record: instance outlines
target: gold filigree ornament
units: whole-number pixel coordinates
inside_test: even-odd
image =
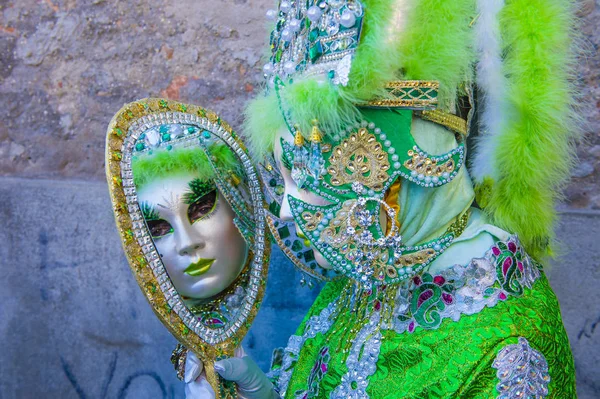
[[[389,178],[388,170],[390,169],[390,164],[388,159],[388,155],[383,149],[382,145],[377,141],[376,137],[363,127],[345,139],[338,145],[333,148],[332,153],[329,159],[329,165],[327,171],[331,177],[330,183],[334,186],[339,186],[356,182],[376,191],[382,190],[384,184]]]
[[[214,361],[234,355],[234,349],[241,343],[257,313],[264,294],[268,267],[270,244],[265,233],[264,202],[259,178],[244,145],[232,129],[214,113],[197,106],[184,104],[164,99],[145,99],[125,105],[115,116],[108,127],[106,143],[106,172],[115,219],[129,264],[138,284],[156,315],[181,344],[194,352],[204,363],[207,379],[219,399],[237,397],[235,385],[221,379],[214,369]],[[132,158],[141,139],[151,140],[143,134],[164,125],[184,127],[181,138],[170,137],[174,146],[180,140],[193,139],[202,141],[202,136],[218,141],[230,150],[246,178],[248,202],[251,209],[245,220],[236,221],[236,226],[242,230],[242,225],[252,233],[245,237],[250,245],[248,280],[239,309],[217,328],[212,328],[201,322],[186,304],[174,286],[153,241],[139,203],[132,168]],[[231,176],[222,176],[224,182],[231,180]],[[226,190],[222,181],[218,189]]]
[[[450,158],[443,160],[436,160],[424,154],[414,150],[409,150],[407,153],[410,158],[405,161],[404,166],[408,169],[417,173],[417,175],[434,178],[447,177],[455,170],[456,165],[454,160]]]

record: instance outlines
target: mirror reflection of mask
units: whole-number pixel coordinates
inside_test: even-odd
[[[248,245],[234,223],[235,214],[226,200],[211,181],[202,181],[192,174],[159,178],[146,184],[139,190],[138,195],[144,217],[169,275],[175,287],[181,295],[194,299],[203,299],[212,297],[227,288],[238,276],[245,265],[248,252]]]

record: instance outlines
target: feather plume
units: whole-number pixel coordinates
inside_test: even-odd
[[[208,180],[213,178],[215,173],[206,155],[202,149],[198,148],[181,148],[170,151],[164,150],[155,151],[152,155],[143,155],[134,157],[132,161],[132,168],[134,176],[134,181],[138,190],[145,185],[159,178],[189,173],[203,181]],[[218,166],[227,170],[235,170],[238,166],[235,157],[229,148],[224,145],[212,145],[209,150],[211,155],[216,158]]]
[[[480,109],[480,135],[477,141],[471,168],[471,175],[476,183],[482,184],[486,177],[495,181],[498,177],[494,154],[508,114],[506,93],[507,80],[504,74],[502,56],[502,50],[499,21],[499,14],[504,6],[504,0],[478,0],[478,10],[479,14],[476,26],[476,37],[478,54],[477,75],[477,84],[482,96],[482,100],[478,105]]]
[[[578,126],[573,108],[573,86],[570,81],[574,64],[573,49],[574,3],[570,0],[508,0],[500,14],[506,73],[508,80],[507,96],[512,112],[495,144],[493,156],[498,178],[493,184],[485,210],[499,227],[518,234],[529,253],[538,259],[552,254],[553,228],[556,218],[555,205],[573,162],[572,139],[578,132]]]
[[[414,10],[406,28],[400,44],[400,54],[405,79],[430,80],[436,80],[440,82],[439,100],[441,109],[452,112],[456,101],[458,89],[462,83],[471,81],[472,77],[471,66],[474,62],[475,55],[474,48],[474,39],[470,25],[475,16],[475,0],[420,0]]]
[[[348,87],[336,86],[327,81],[314,78],[301,78],[288,85],[282,93],[287,109],[291,109],[294,122],[300,125],[301,130],[306,136],[310,132],[311,120],[317,118],[324,134],[335,134],[348,125],[355,123],[360,114],[356,104],[387,94],[384,89],[385,82],[399,78],[400,60],[396,38],[389,38],[391,19],[395,16],[390,11],[399,0],[363,0],[365,15],[360,44],[354,56],[350,72]],[[245,122],[244,129],[246,136],[250,137],[249,143],[254,156],[260,159],[272,148],[274,137],[277,131],[285,126],[275,91],[271,90],[250,103],[245,112]]]

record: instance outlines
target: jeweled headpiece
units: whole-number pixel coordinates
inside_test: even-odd
[[[262,96],[253,101],[247,109],[246,130],[255,154],[262,158],[273,149],[276,132],[287,130],[295,145],[286,144],[285,155],[296,183],[339,205],[346,194],[332,193],[332,177],[335,172],[335,148],[365,128],[382,147],[389,162],[388,177],[394,175],[424,187],[439,187],[449,182],[448,175],[436,175],[440,167],[448,166],[448,154],[427,154],[421,149],[412,149],[412,162],[403,148],[413,141],[410,127],[394,121],[391,128],[381,127],[381,120],[416,116],[443,126],[458,137],[458,145],[452,155],[456,169],[462,165],[454,157],[465,153],[462,141],[470,129],[482,128],[472,167],[479,203],[493,222],[512,233],[519,234],[526,249],[538,258],[551,252],[552,223],[556,216],[553,206],[559,184],[566,176],[570,161],[567,129],[578,129],[569,107],[572,102],[572,91],[567,81],[571,68],[570,5],[557,2],[543,12],[554,22],[553,34],[534,39],[532,21],[523,16],[504,14],[484,1],[475,4],[466,0],[448,2],[392,0],[360,0],[360,11],[351,29],[358,29],[358,42],[347,40],[350,58],[338,57],[335,66],[323,62],[331,48],[320,46],[331,36],[341,38],[344,12],[349,23],[351,18],[348,12],[359,9],[357,1],[281,1],[278,9],[269,14],[277,23],[271,38],[272,58],[264,71],[270,83]],[[481,125],[471,126],[476,82],[479,86]],[[544,84],[535,66],[551,63],[553,68],[544,70]],[[314,120],[318,121],[319,140],[311,140]],[[528,61],[542,54],[535,49],[543,49],[545,58],[536,64]],[[385,140],[368,128],[372,124],[384,132]],[[299,260],[305,248],[298,244],[296,254]],[[546,168],[530,168],[533,159]],[[308,234],[303,230],[297,240],[288,240],[292,245]],[[347,187],[357,199],[369,194],[358,193]],[[315,5],[323,12],[312,11],[309,18],[308,10]],[[364,166],[354,162],[347,165],[359,169]],[[376,108],[378,115],[367,113],[368,108]],[[274,191],[280,186],[273,177]],[[531,194],[523,197],[514,194],[518,192]],[[540,22],[538,28],[551,30]],[[374,233],[375,240],[386,237]],[[295,221],[303,225],[302,216]],[[504,26],[515,27],[504,32]],[[364,159],[353,153],[353,159]]]
[[[270,60],[263,68],[266,77],[272,80],[276,76],[286,81],[299,77],[314,76],[330,79],[334,84],[347,85],[353,56],[359,43],[364,12],[362,2],[358,0],[312,0],[308,1],[281,1],[278,10],[269,10],[267,16],[276,22],[275,28],[272,32],[270,42],[272,53]]]

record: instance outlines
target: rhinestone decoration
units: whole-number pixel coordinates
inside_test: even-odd
[[[495,386],[499,394],[495,399],[544,398],[548,396],[548,385],[550,381],[550,376],[548,372],[548,364],[542,353],[532,348],[527,340],[520,336],[517,344],[509,345],[500,350],[492,365],[492,367],[498,370],[496,374],[500,382]]]
[[[270,60],[263,68],[264,76],[271,81],[276,75],[287,82],[299,76],[323,75],[336,85],[347,85],[353,55],[358,45],[362,27],[364,12],[362,3],[358,0],[296,0],[292,1],[280,1],[278,10],[269,10],[266,18],[275,22],[270,41],[272,52]]]
[[[244,146],[232,129],[215,114],[199,107],[162,99],[147,99],[129,104],[118,113],[110,124],[107,139],[107,174],[109,178],[109,186],[116,219],[126,253],[133,273],[158,317],[185,346],[202,356],[205,361],[212,362],[219,355],[232,353],[246,333],[262,299],[267,273],[270,244],[266,238],[262,190],[258,175]],[[235,295],[227,298],[238,312],[220,328],[215,329],[201,323],[187,307],[173,285],[151,239],[139,207],[131,166],[133,155],[151,151],[161,145],[168,150],[168,146],[184,145],[189,140],[194,140],[197,144],[212,137],[227,145],[236,156],[247,177],[248,199],[248,219],[235,222],[251,230],[252,250],[248,275],[248,285],[244,287],[244,293],[236,291]],[[227,200],[235,201],[234,190],[224,186],[222,191],[227,191],[233,196]],[[214,375],[209,375],[210,382],[215,384]]]

